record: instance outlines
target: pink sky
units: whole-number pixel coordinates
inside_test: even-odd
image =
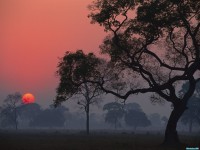
[[[87,6],[94,0],[0,0],[0,105],[8,94],[15,93],[17,90],[23,94],[27,92],[34,94],[36,102],[46,107],[50,104],[52,104],[56,93],[55,90],[58,85],[58,80],[55,76],[56,67],[58,62],[58,57],[62,57],[67,50],[74,51],[78,49],[82,49],[86,51],[92,51],[98,54],[99,48],[98,48],[106,34],[103,32],[103,28],[99,27],[98,25],[90,24],[90,19],[86,17],[89,13]],[[151,112],[156,111],[155,107],[150,104],[149,98],[145,96],[141,98],[134,97],[129,99],[134,100],[129,102],[137,102],[144,106]],[[157,110],[163,112],[165,107],[167,113],[169,109],[166,107],[157,106]]]
[[[87,16],[89,12],[86,6],[92,2],[91,0],[4,0],[0,2],[0,18],[1,22],[0,27],[0,83],[1,83],[0,87],[1,101],[9,94],[18,91],[22,93],[30,92],[34,94],[36,98],[36,102],[45,103],[45,101],[52,102],[52,100],[55,95],[55,90],[58,84],[55,76],[56,66],[58,62],[58,57],[62,57],[66,50],[73,51],[81,49],[98,53],[98,47],[101,43],[105,34],[102,28],[97,25],[91,25],[90,20]]]

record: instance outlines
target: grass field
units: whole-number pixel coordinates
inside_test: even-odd
[[[18,131],[19,132],[1,131],[0,134],[0,150],[176,150],[176,148],[170,148],[159,146],[162,142],[163,138],[163,135],[153,134],[135,134],[119,133],[111,134],[99,132],[97,133],[92,133],[89,137],[82,133],[69,133],[61,131],[50,131],[52,132],[47,131],[39,130],[41,131],[35,130],[37,131],[30,131],[26,132]],[[181,136],[181,140],[184,144],[182,148],[180,148],[184,150],[186,146],[191,147],[195,147],[199,146],[200,142],[200,136],[196,135],[197,136]]]

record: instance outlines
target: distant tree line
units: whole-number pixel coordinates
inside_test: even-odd
[[[5,99],[2,106],[0,108],[0,128],[13,128],[17,130],[19,128],[54,128],[77,129],[83,129],[86,124],[86,132],[88,135],[88,129],[87,124],[83,123],[90,117],[90,123],[93,128],[105,129],[111,127],[116,130],[117,129],[123,129],[128,127],[135,132],[137,128],[143,127],[165,127],[167,124],[168,118],[157,113],[149,114],[145,114],[142,109],[140,105],[136,103],[129,103],[125,104],[117,102],[111,102],[104,105],[102,109],[104,113],[100,114],[92,113],[85,117],[83,112],[70,112],[68,108],[62,105],[60,105],[56,108],[52,105],[45,109],[36,103],[24,104],[21,101],[21,94],[18,92],[8,95]],[[181,119],[181,123],[184,125],[188,125],[188,128],[191,133],[192,127],[199,124],[199,112],[200,104],[198,100],[198,92],[192,97],[192,101],[196,101],[188,105],[189,109],[185,112]],[[77,97],[78,103],[80,101]]]
[[[46,127],[63,127],[65,123],[66,119],[65,118],[65,114],[68,110],[66,107],[62,106],[55,108],[51,106],[50,107],[46,109],[42,109],[41,106],[36,103],[24,104],[21,103],[21,97],[19,93],[14,93],[16,94],[12,94],[8,95],[4,102],[3,106],[1,107],[0,114],[0,126],[3,128],[13,128],[13,126],[16,130],[20,127],[18,126],[33,127],[41,127],[39,128]]]

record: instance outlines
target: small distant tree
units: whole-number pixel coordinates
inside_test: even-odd
[[[141,111],[133,110],[135,109],[131,109],[127,111],[125,115],[125,123],[129,126],[133,127],[134,129],[135,131],[137,127],[146,127],[151,125],[151,123],[148,119],[145,113]]]
[[[103,110],[108,112],[106,113],[105,118],[105,122],[110,124],[113,125],[114,125],[115,130],[116,128],[121,126],[120,121],[120,119],[122,119],[124,115],[124,112],[123,105],[119,103],[115,102],[110,102],[112,103],[108,103],[104,105]]]
[[[156,127],[160,126],[161,124],[161,119],[160,114],[156,113],[152,113],[154,114],[150,114],[149,117],[150,120],[152,125]]]
[[[61,58],[59,63],[58,64],[58,69],[57,74],[60,78],[60,82],[58,87],[57,90],[57,96],[55,102],[55,106],[59,105],[62,102],[67,100],[72,97],[76,95],[80,95],[84,98],[79,100],[78,100],[77,104],[82,106],[84,108],[86,115],[86,133],[89,134],[89,119],[90,105],[95,104],[97,104],[100,100],[99,95],[100,97],[101,92],[98,85],[96,84],[88,83],[85,81],[89,80],[94,79],[96,74],[99,72],[96,70],[99,63],[99,59],[96,58],[92,53],[86,54],[84,54],[82,50],[79,50],[74,53],[66,52],[66,53],[63,58]]]
[[[22,97],[20,93],[18,92],[17,92],[13,94],[9,94],[4,101],[3,106],[1,110],[1,114],[2,120],[1,125],[5,127],[6,126],[14,126],[17,131],[18,127],[18,108],[21,104],[21,99]]]

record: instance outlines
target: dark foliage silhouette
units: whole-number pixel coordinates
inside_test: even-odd
[[[77,104],[82,106],[84,108],[86,115],[86,133],[89,134],[89,119],[90,105],[99,103],[101,99],[100,98],[101,91],[99,90],[99,86],[95,84],[88,83],[85,81],[89,80],[94,79],[94,74],[98,73],[97,70],[96,71],[99,61],[92,53],[86,54],[84,54],[82,50],[79,50],[74,53],[66,52],[65,57],[61,58],[59,63],[58,64],[58,68],[57,75],[59,76],[60,80],[59,87],[58,85],[57,92],[57,96],[55,102],[55,106],[59,105],[62,102],[74,96],[74,95],[78,95],[82,97],[80,98],[74,98],[78,100]],[[77,85],[77,81],[79,82]]]
[[[69,111],[68,110],[67,108],[63,106],[58,106],[60,107],[55,108],[51,106],[49,107],[51,108],[48,108],[42,111],[36,116],[34,118],[30,123],[30,126],[35,127],[40,127],[47,128],[47,127],[51,128],[60,127],[64,127],[65,119],[65,111]]]
[[[106,111],[107,111],[105,115],[105,122],[110,124],[114,126],[115,130],[117,127],[121,127],[120,119],[122,119],[124,115],[124,112],[123,105],[119,103],[115,102],[110,102],[112,103],[108,103],[104,105],[103,110]]]
[[[200,99],[199,101],[200,97],[200,82],[198,82],[196,87],[194,95],[190,98],[190,100],[187,105],[188,109],[186,110],[181,118],[181,122],[186,125],[188,125],[188,128],[190,133],[192,132],[192,128],[194,124],[196,124],[200,125]],[[187,91],[189,85],[187,81],[184,85],[183,83],[182,90],[179,92],[181,96],[185,91]]]
[[[188,125],[188,128],[190,133],[192,132],[192,128],[195,123],[199,125],[200,125],[200,103],[199,98],[198,98],[194,96],[192,97],[191,98],[187,106],[188,106],[188,109],[186,110],[181,118],[181,122],[186,125]]]
[[[136,128],[139,127],[146,127],[151,125],[151,123],[148,119],[145,113],[143,112],[132,109],[128,110],[125,114],[125,122],[128,126],[133,127],[136,132]]]
[[[21,104],[21,97],[22,97],[20,93],[18,92],[17,92],[13,94],[9,94],[4,101],[3,105],[1,109],[1,116],[0,114],[1,118],[1,126],[6,127],[12,126],[15,127],[16,131],[18,128],[18,117],[19,115],[18,108]]]
[[[135,86],[128,84],[125,86],[130,88],[124,94],[120,94],[114,90],[107,88],[105,78],[99,81],[99,85],[106,93],[110,93],[121,98],[126,99],[132,94],[147,93],[153,93],[151,100],[154,102],[163,102],[163,100],[172,103],[173,108],[166,127],[164,143],[166,145],[179,145],[180,141],[176,130],[178,121],[186,109],[188,101],[195,91],[196,83],[200,80],[199,76],[194,76],[200,71],[200,15],[200,0],[164,0],[162,1],[154,0],[134,1],[124,0],[117,1],[105,0],[94,1],[89,7],[91,11],[90,17],[93,23],[97,23],[105,29],[110,35],[106,37],[101,47],[102,52],[109,55],[114,66],[113,68],[118,68],[118,77],[120,77],[122,71],[126,69],[136,76],[132,76],[133,81],[140,81],[141,85]],[[177,94],[178,87],[186,81],[188,81],[189,85],[187,90],[181,97]]]
[[[152,126],[157,127],[161,125],[161,118],[160,114],[156,113],[152,113],[154,114],[150,114],[149,117],[149,118],[151,122]]]
[[[35,118],[36,117],[40,114],[42,110],[39,104],[35,103],[32,103],[28,104],[22,105],[18,107],[18,113],[21,120],[29,122],[28,123],[29,126],[29,123],[33,121]]]
[[[127,105],[126,103],[124,107],[125,111],[133,110],[140,111],[141,113],[142,110],[139,104],[135,103],[127,103]]]

